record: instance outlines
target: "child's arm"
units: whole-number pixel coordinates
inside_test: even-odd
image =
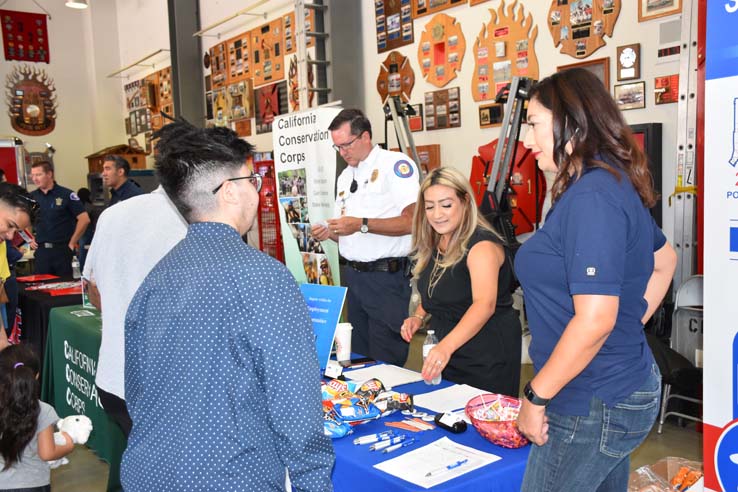
[[[74,448],[74,444],[71,437],[67,433],[63,432],[61,433],[67,442],[63,445],[57,445],[54,441],[54,426],[50,425],[38,434],[38,454],[41,459],[45,461],[51,461],[59,459],[70,453]]]

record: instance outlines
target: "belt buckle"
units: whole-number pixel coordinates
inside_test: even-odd
[[[53,243],[45,242],[44,244],[43,242],[44,248],[49,249],[53,249],[54,245]]]

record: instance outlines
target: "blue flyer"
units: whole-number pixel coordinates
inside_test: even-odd
[[[328,363],[336,329],[342,310],[347,290],[345,287],[304,283],[300,286],[304,298],[309,309],[314,331],[316,348],[321,370],[324,371]]]

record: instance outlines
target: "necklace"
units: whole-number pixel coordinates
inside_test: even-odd
[[[434,264],[429,277],[429,282],[427,290],[428,296],[430,298],[432,298],[433,293],[437,284],[445,272],[445,268],[439,266],[439,259],[440,253],[438,249],[435,251]]]

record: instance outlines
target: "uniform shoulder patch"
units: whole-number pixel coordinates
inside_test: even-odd
[[[397,176],[403,178],[407,178],[411,177],[414,173],[413,167],[408,161],[404,160],[399,160],[394,165],[394,171]]]
[[[80,200],[78,196],[75,192],[71,192],[69,198],[74,201],[78,201]]]

